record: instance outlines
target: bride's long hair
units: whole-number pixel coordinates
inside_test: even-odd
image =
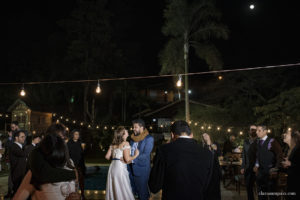
[[[112,145],[120,145],[123,141],[124,143],[123,135],[124,137],[125,133],[126,130],[124,126],[120,126],[115,130],[114,135],[114,137],[112,143]]]

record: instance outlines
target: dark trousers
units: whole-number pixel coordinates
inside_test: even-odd
[[[277,192],[276,183],[276,179],[271,179],[269,174],[268,172],[260,171],[259,171],[257,176],[256,178],[258,190],[258,199],[261,200],[274,200],[278,199],[276,195],[270,195],[267,193]]]
[[[254,192],[253,190],[256,178],[255,174],[251,169],[247,169],[245,172],[245,181],[247,192],[247,194],[248,200],[254,200]]]

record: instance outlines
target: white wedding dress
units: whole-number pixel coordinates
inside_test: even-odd
[[[122,149],[118,148],[113,148],[112,151],[112,161],[110,165],[107,178],[106,191],[106,200],[134,200],[128,172],[127,168],[127,164],[123,163],[119,158],[123,158],[123,152],[126,148],[130,150],[130,146],[124,146]]]

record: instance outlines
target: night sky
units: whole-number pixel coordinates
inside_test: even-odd
[[[250,1],[242,0],[217,0],[217,6],[223,14],[223,21],[229,28],[230,32],[230,36],[229,40],[217,43],[223,56],[225,68],[240,68],[252,66],[260,66],[274,64],[295,63],[300,61],[299,51],[297,50],[300,45],[299,35],[300,35],[299,25],[300,13],[295,1],[276,1],[272,0],[254,1],[256,7],[253,11],[249,9]],[[26,73],[32,72],[32,68],[39,68],[39,61],[33,62],[27,60],[33,60],[40,55],[44,58],[51,51],[48,49],[58,49],[65,44],[64,37],[56,35],[63,35],[62,30],[57,24],[58,20],[66,18],[75,5],[75,0],[55,0],[47,1],[30,0],[26,1],[16,1],[12,2],[7,13],[7,36],[8,46],[7,53],[8,73],[2,80],[14,80],[16,76]],[[158,54],[167,40],[160,31],[163,24],[163,17],[164,1],[160,0],[110,0],[108,6],[113,14],[113,27],[115,31],[115,37],[118,45],[123,51],[129,62],[130,67],[138,74],[157,74],[160,69],[158,62]],[[49,38],[56,36],[56,42],[49,43]]]

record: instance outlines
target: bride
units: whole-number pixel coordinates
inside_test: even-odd
[[[128,131],[122,126],[117,128],[114,134],[114,138],[112,143],[105,157],[108,161],[112,157],[112,161],[109,168],[106,187],[106,200],[135,200],[133,195],[126,163],[129,163],[136,158],[139,154],[138,150],[135,151],[134,156],[130,156],[130,148],[131,148],[129,144],[126,140],[128,136]]]

